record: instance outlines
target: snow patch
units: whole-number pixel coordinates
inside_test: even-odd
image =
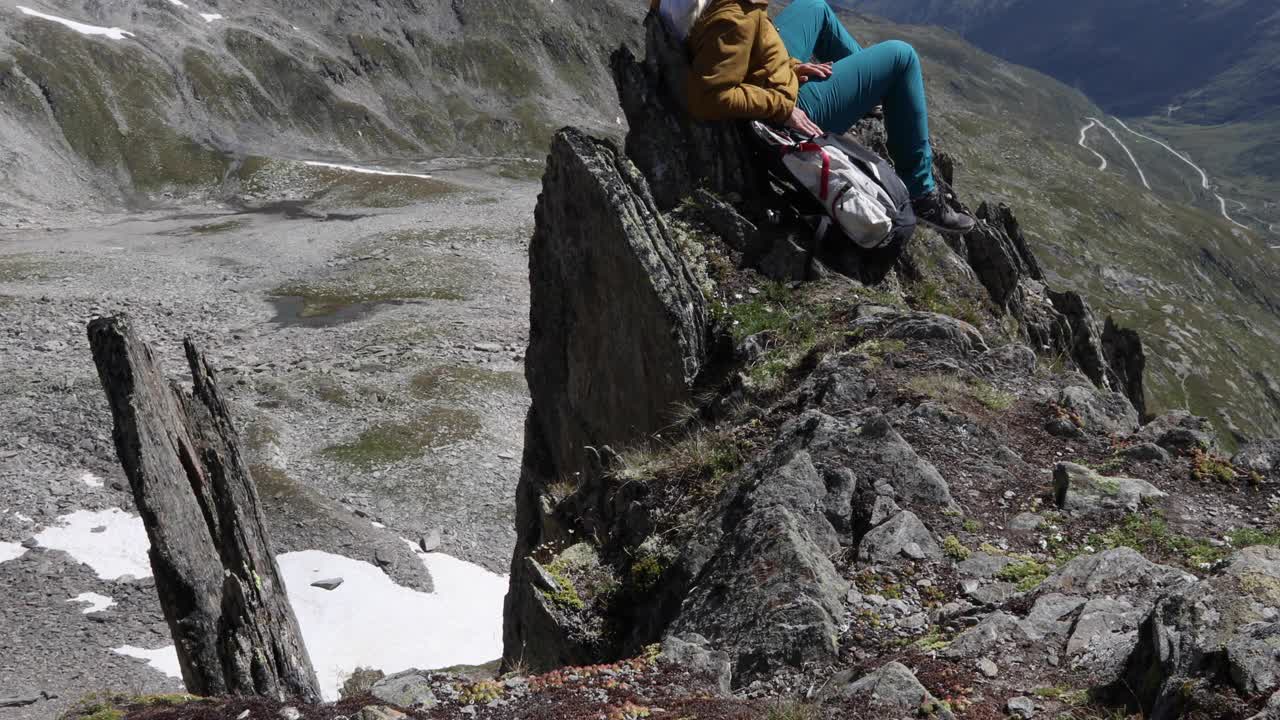
[[[167,0],[170,4],[175,6],[184,8],[187,7],[186,3],[181,0]]]
[[[224,15],[213,13],[199,13],[200,17],[204,19],[208,23],[224,19]]]
[[[87,603],[89,606],[82,610],[82,614],[91,614],[103,611],[116,604],[112,598],[92,592],[85,592],[67,601],[70,603]]]
[[[172,678],[181,679],[181,672],[175,645],[171,645],[151,650],[135,647],[128,644],[111,650],[116,654],[147,661],[149,666]]]
[[[16,8],[24,14],[60,24],[86,36],[103,36],[115,40],[123,40],[135,34],[118,28],[109,28],[85,24],[57,16],[44,13],[20,5]]]
[[[435,593],[423,593],[397,585],[381,570],[367,563],[319,551],[305,551],[279,555],[278,560],[289,596],[326,700],[336,700],[341,679],[359,666],[376,667],[389,674],[411,668],[438,668],[461,664],[482,664],[502,656],[502,609],[508,579],[470,563],[442,554],[418,554],[433,577]],[[341,576],[345,583],[332,592],[310,586],[315,580]]]
[[[90,566],[101,580],[115,580],[127,574],[137,578],[151,577],[152,571],[148,557],[149,541],[141,518],[113,508],[105,511],[92,511],[82,510],[59,518],[56,526],[47,528],[35,536],[38,544],[49,549],[65,551],[77,561]]]
[[[19,558],[27,552],[27,549],[17,543],[0,542],[0,563],[8,562]]]
[[[91,472],[86,471],[80,475],[79,481],[91,488],[100,488],[104,487],[104,482],[102,478]]]
[[[388,171],[376,169],[315,161],[303,161],[303,164],[312,167],[316,167],[340,170],[349,172],[382,176],[404,177],[428,180],[432,179],[432,175]]]
[[[34,519],[21,513],[15,512],[14,511],[13,516],[18,520],[26,524],[30,524],[34,523]]]

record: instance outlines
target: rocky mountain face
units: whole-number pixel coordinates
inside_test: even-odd
[[[5,7],[0,37],[0,223],[8,226],[34,216],[65,217],[85,210],[211,196],[238,204],[296,171],[280,167],[280,158],[401,162],[457,154],[501,172],[528,174],[530,165],[514,158],[542,154],[553,128],[570,122],[606,135],[623,130],[606,58],[620,43],[637,40],[638,3],[557,3],[396,2],[376,5],[268,3],[239,5],[80,3],[34,11],[120,33],[118,39],[89,36],[47,18]],[[1124,150],[1093,142],[1111,165],[1099,173],[1094,156],[1076,143],[1086,117],[1104,114],[1084,96],[1044,77],[986,56],[947,32],[846,18],[863,43],[896,36],[912,41],[926,58],[934,133],[970,173],[972,186],[994,202],[1018,207],[1032,240],[1042,244],[1041,268],[1144,334],[1151,349],[1148,390],[1153,411],[1178,407],[1213,416],[1222,431],[1255,438],[1280,432],[1280,408],[1264,391],[1280,374],[1266,347],[1280,341],[1279,259],[1261,240],[1246,238],[1218,215],[1218,202],[1186,165],[1152,143],[1132,147],[1155,191],[1145,193]],[[1253,126],[1213,144],[1235,178],[1264,178],[1253,170],[1275,166],[1256,145],[1267,132]],[[702,143],[672,152],[670,162],[716,167],[724,174],[749,173],[733,147]],[[1233,195],[1264,219],[1271,194],[1265,183]],[[664,182],[653,192],[664,207],[688,191]],[[673,122],[627,108],[631,122]]]
[[[858,37],[909,36],[927,58],[940,176],[982,222],[962,239],[921,230],[906,246],[867,255],[821,239],[740,164],[746,148],[734,127],[691,124],[682,114],[676,46],[650,24],[643,59],[624,47],[609,59],[629,130],[624,146],[584,129],[565,128],[552,139],[530,248],[531,318],[526,368],[532,404],[526,421],[501,675],[474,668],[353,674],[338,704],[297,708],[262,699],[91,698],[74,718],[311,717],[643,718],[1101,717],[1128,712],[1156,718],[1271,718],[1280,713],[1280,668],[1273,648],[1280,607],[1279,449],[1267,437],[1277,421],[1271,267],[1252,242],[1210,215],[1135,188],[1127,174],[1095,172],[1091,155],[1076,146],[1077,118],[1100,112],[1082,94],[976,51],[947,32],[856,24]],[[522,11],[456,2],[447,8],[338,7],[325,28],[380,21],[384,40],[398,23],[460,22],[468,10],[524,19]],[[391,111],[370,110],[350,137],[327,125],[281,137],[336,138],[352,152],[405,152],[391,139],[436,137],[392,132]],[[136,136],[114,115],[84,147],[102,151],[116,181],[136,187],[150,165],[111,160]],[[311,56],[328,79],[307,87],[332,93],[350,76],[367,108],[394,106],[366,76]],[[855,134],[883,153],[884,128],[866,121]],[[94,4],[97,21],[123,27],[123,7]],[[5,87],[32,88],[14,62]],[[114,64],[133,51],[91,46]],[[46,97],[30,117],[57,119]],[[465,62],[501,56],[501,49],[483,48]],[[581,14],[605,24],[608,5]],[[289,111],[290,124],[318,116]],[[82,87],[63,77],[58,93]]]
[[[677,129],[632,116],[627,152],[569,128],[556,135],[549,160],[531,253],[534,337],[527,367],[533,396],[519,497],[519,536],[507,604],[505,666],[536,671],[619,660],[661,642],[663,661],[704,673],[714,685],[747,698],[800,698],[809,717],[988,717],[1129,710],[1157,718],[1271,717],[1265,706],[1280,682],[1280,665],[1266,646],[1279,612],[1280,553],[1275,523],[1253,510],[1280,482],[1268,443],[1227,459],[1209,422],[1182,412],[1143,419],[1141,338],[1097,318],[1080,296],[1051,288],[1009,206],[981,206],[977,231],[952,241],[924,232],[888,258],[824,251],[796,221],[766,219],[767,191],[749,206],[703,189],[665,212],[649,185],[718,183],[714,169],[680,168],[653,155]],[[680,95],[655,70],[671,61],[653,24],[645,62],[622,52],[613,60],[625,108],[644,77],[643,96],[668,112],[680,112]],[[696,126],[680,137],[732,142],[732,129]],[[594,403],[636,410],[590,418]],[[882,130],[865,123],[859,136],[874,147]],[[962,187],[944,152],[938,174]],[[882,267],[877,282],[858,282],[872,266]]]
[[[11,6],[0,9],[0,141],[5,150],[0,167],[0,219],[20,208],[51,206],[73,209],[95,199],[112,205],[137,193],[188,192],[233,178],[247,156],[311,159],[529,155],[568,117],[595,129],[616,126],[612,98],[603,60],[643,9],[628,3],[560,2],[397,1],[380,3],[296,2],[282,0],[264,3],[76,2],[28,8],[44,17]],[[78,23],[77,30],[48,16]]]

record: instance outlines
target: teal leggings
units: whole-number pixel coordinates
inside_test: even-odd
[[[819,62],[832,63],[832,76],[824,80],[811,79],[800,86],[799,106],[819,126],[829,132],[841,133],[846,131],[878,104],[883,103],[889,151],[897,171],[914,199],[931,191],[935,188],[925,92],[920,61],[914,49],[903,41],[888,41],[863,49],[841,24],[825,0],[794,0],[774,21],[790,56],[806,62],[815,57]]]

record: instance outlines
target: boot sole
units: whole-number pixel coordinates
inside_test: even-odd
[[[971,231],[976,227],[976,222],[971,224],[967,227],[962,229],[950,228],[935,223],[921,217],[917,216],[917,223],[923,225],[940,233],[961,235],[966,234]]]

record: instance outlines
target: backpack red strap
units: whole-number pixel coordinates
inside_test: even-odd
[[[830,156],[822,146],[811,141],[794,144],[783,148],[783,154],[795,152],[815,152],[820,153],[822,160],[822,168],[820,188],[820,199],[826,202],[829,192],[830,168]]]

